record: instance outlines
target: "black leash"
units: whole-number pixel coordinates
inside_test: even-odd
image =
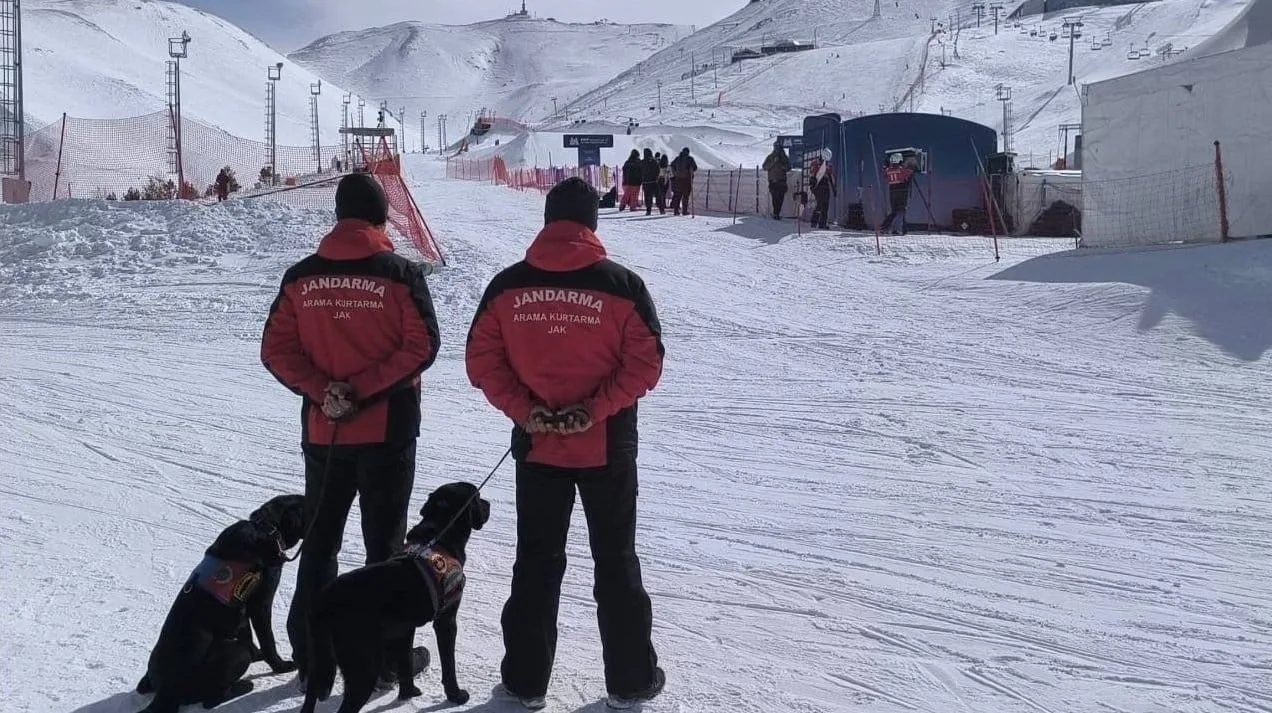
[[[340,421],[335,421],[323,470],[321,482],[318,489],[318,495],[309,521],[305,528],[299,545],[294,556],[284,558],[286,562],[295,561],[300,555],[317,519],[318,509],[320,507],[332,466],[334,450],[340,427]]]
[[[424,549],[428,549],[437,544],[440,539],[465,513],[481,492],[512,452],[511,445],[504,453],[499,460],[484,479],[483,479],[474,492],[444,527],[425,545]]]

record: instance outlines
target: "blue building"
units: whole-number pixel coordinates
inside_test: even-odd
[[[962,232],[961,223],[968,222],[963,211],[985,211],[987,200],[982,175],[997,147],[996,130],[967,120],[947,116],[917,113],[876,114],[842,121],[838,114],[829,114],[806,117],[803,126],[805,163],[811,161],[822,148],[830,148],[840,194],[832,203],[831,218],[844,227],[873,230],[890,211],[887,186],[882,174],[890,152],[904,148],[903,154],[918,153],[921,170],[913,181],[905,220],[908,226]]]

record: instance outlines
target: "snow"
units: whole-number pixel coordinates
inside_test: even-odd
[[[168,39],[189,32],[188,57],[181,62],[182,117],[198,120],[250,140],[264,141],[266,67],[285,62],[277,90],[277,128],[279,145],[310,146],[310,85],[321,77],[293,63],[251,35],[221,18],[175,3],[153,0],[26,0],[22,3],[25,83],[24,109],[33,127],[58,121],[64,112],[72,117],[103,119],[131,117],[164,110],[167,105],[166,70]],[[337,142],[344,90],[324,77],[320,108],[324,143],[333,146]]]
[[[548,19],[508,18],[460,26],[409,22],[326,36],[289,55],[293,60],[334,81],[370,97],[387,100],[394,113],[403,105],[409,118],[428,112],[433,127],[439,114],[449,115],[449,136],[461,136],[473,114],[484,109],[528,124],[548,117],[554,112],[554,96],[560,105],[605,82],[644,57],[690,33],[692,28],[668,24],[626,25],[610,23],[563,23]]]
[[[637,130],[627,136],[625,128],[598,126],[572,127],[570,133],[595,134],[612,134],[614,147],[600,149],[602,164],[610,166],[620,166],[634,149],[642,151],[646,148],[675,157],[682,148],[689,148],[700,168],[736,168],[739,164],[754,165],[771,149],[771,142],[764,148],[754,146],[754,141],[740,134],[703,127],[683,129],[654,128]],[[578,153],[576,148],[564,149],[564,133],[527,131],[515,136],[500,135],[501,143],[495,147],[492,137],[486,137],[482,143],[472,148],[463,158],[482,159],[503,158],[508,167],[545,167],[577,164]]]
[[[1264,302],[1272,280],[1272,244],[1261,242],[1155,251],[1068,253],[1068,241],[1004,240],[999,264],[985,240],[922,235],[888,240],[876,256],[872,236],[789,235],[790,225],[761,219],[628,217],[604,211],[600,232],[616,258],[641,272],[655,296],[667,336],[664,382],[642,404],[640,552],[656,618],[655,638],[670,684],[648,713],[891,711],[1106,713],[1257,711],[1272,706],[1267,540],[1272,447],[1256,436],[1271,429],[1272,378],[1263,367],[1272,332]],[[283,269],[314,246],[330,215],[237,201],[209,209],[134,203],[1,207],[1,339],[0,542],[0,680],[28,683],[6,687],[5,712],[133,713],[145,700],[132,692],[177,587],[219,530],[274,495],[301,488],[297,403],[258,363],[259,332]],[[430,278],[444,334],[442,354],[425,379],[425,411],[413,512],[432,488],[452,480],[480,481],[507,446],[508,425],[464,379],[463,336],[488,278],[521,255],[542,221],[540,194],[442,178],[439,162],[408,159],[419,203],[445,245],[452,265]],[[469,545],[469,582],[460,619],[459,676],[475,697],[467,711],[499,711],[489,700],[502,651],[498,622],[514,553],[512,471],[505,466],[488,485],[492,520]],[[550,711],[600,711],[603,685],[582,516],[572,530]],[[253,695],[221,708],[230,713],[290,711],[300,703],[290,676],[270,676],[258,664]],[[434,670],[428,671],[422,697],[395,709],[429,711],[443,699]],[[275,629],[287,651],[283,622],[296,575],[291,565],[276,601]],[[345,571],[363,559],[354,510],[340,564]]]
[[[739,12],[659,52],[617,78],[567,106],[570,118],[601,120],[630,115],[646,125],[692,125],[705,124],[762,137],[799,132],[804,116],[832,112],[847,116],[898,110],[947,113],[1002,130],[1002,105],[996,100],[995,85],[1005,84],[1013,89],[1014,150],[1023,158],[1031,153],[1054,161],[1060,150],[1057,126],[1080,121],[1079,87],[1089,82],[1130,73],[1160,61],[1154,53],[1169,42],[1175,49],[1192,47],[1225,30],[1253,0],[1168,0],[1102,8],[1078,8],[1059,14],[1023,17],[1021,27],[1003,20],[996,35],[990,11],[977,29],[972,3],[953,0],[919,0],[881,5],[881,18],[872,20],[873,0],[768,0],[745,5]],[[754,48],[785,39],[817,42],[818,49],[729,64],[730,53],[744,47]],[[1068,39],[1049,40],[1051,31],[1059,32],[1064,17],[1081,16],[1086,24],[1075,44],[1074,70],[1078,88],[1067,85]],[[953,32],[932,36],[933,17],[952,28],[961,22],[955,57]],[[1127,49],[1148,44],[1154,59],[1127,60]],[[1113,44],[1093,49],[1091,39],[1107,36]],[[693,80],[682,78],[694,65],[701,71]],[[658,82],[662,82],[662,110],[657,109]],[[1030,29],[1043,29],[1040,36],[1030,36]],[[719,62],[719,69],[701,69]]]

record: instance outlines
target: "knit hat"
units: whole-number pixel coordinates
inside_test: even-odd
[[[594,231],[598,228],[599,195],[586,181],[577,177],[570,177],[556,184],[547,195],[545,209],[545,225],[557,221],[572,221],[582,224]]]
[[[371,175],[364,173],[352,173],[341,179],[336,190],[336,216],[338,220],[355,219],[363,220],[375,225],[385,225],[388,221],[388,202],[382,187]]]

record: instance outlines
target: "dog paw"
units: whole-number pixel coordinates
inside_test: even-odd
[[[448,701],[457,705],[462,705],[468,702],[470,697],[468,691],[463,689],[455,688],[446,690],[445,693]]]
[[[413,684],[408,684],[400,686],[398,700],[407,700],[422,695],[422,690]]]
[[[297,670],[297,665],[292,661],[279,658],[266,661],[273,672],[279,674],[288,673]]]

